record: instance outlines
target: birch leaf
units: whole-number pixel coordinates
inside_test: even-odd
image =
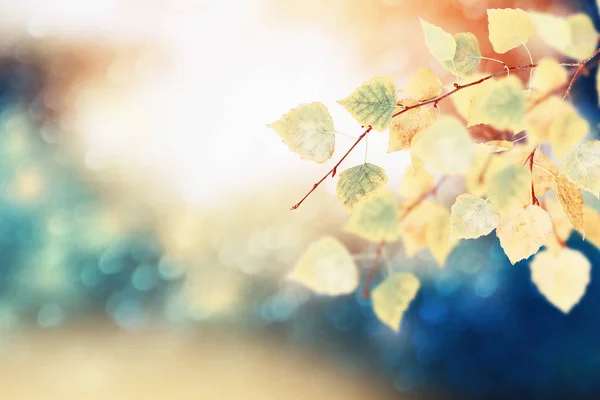
[[[375,288],[372,293],[372,299],[374,311],[379,320],[396,332],[400,330],[401,320],[403,315],[416,295],[420,287],[420,283],[418,279],[414,274],[408,273],[398,273],[390,276]]]
[[[580,189],[577,185],[569,181],[564,174],[559,174],[556,179],[554,188],[557,198],[562,206],[569,220],[573,226],[585,236],[583,220],[583,201]]]
[[[496,80],[484,87],[475,94],[470,104],[468,122],[469,127],[479,124],[488,124],[499,130],[510,129],[518,132],[524,125],[525,121],[525,106],[526,102],[523,87],[521,82],[516,76],[511,76],[503,79]]]
[[[359,281],[359,272],[353,260],[352,256],[340,241],[333,237],[326,236],[315,242],[313,242],[303,254],[288,278],[298,282],[317,293],[335,296],[350,293],[354,291],[358,285]]]
[[[549,235],[547,242],[545,244],[547,251],[556,253],[558,251],[564,246],[564,242],[568,240],[573,230],[573,226],[559,201],[553,198],[544,200],[544,208],[550,215],[553,226],[553,234]]]
[[[436,219],[446,210],[438,204],[430,200],[425,200],[413,207],[414,202],[408,202],[399,204],[400,234],[403,241],[405,252],[408,257],[412,257],[419,251],[423,249],[427,246],[427,228],[430,221]]]
[[[530,264],[532,275],[532,280],[542,295],[552,304],[564,313],[569,313],[574,306],[580,301],[583,296],[590,281],[591,266],[589,262],[580,252],[567,248],[562,248],[559,252],[553,253],[544,251],[538,252]]]
[[[476,72],[479,67],[481,60],[481,52],[477,38],[471,33],[456,33],[454,37],[456,44],[456,51],[452,61],[446,61],[441,64],[452,73],[456,73],[462,77],[468,76]]]
[[[534,189],[537,197],[541,196],[546,193],[549,189],[553,187],[555,178],[559,174],[559,170],[556,164],[549,158],[539,151],[536,151],[534,156],[533,169],[531,178],[534,183]],[[527,170],[530,166],[527,162],[523,169]],[[520,162],[523,164],[526,158],[525,158]]]
[[[528,171],[520,166],[512,164],[506,167],[496,174],[491,180],[488,187],[488,194],[490,201],[496,210],[502,215],[506,214],[514,204],[525,204],[529,202],[530,194],[530,175]]]
[[[424,34],[426,44],[431,54],[440,62],[449,61],[453,60],[456,50],[457,45],[453,36],[442,29],[422,19],[420,19],[421,26]]]
[[[480,152],[476,154],[473,166],[466,175],[466,186],[470,193],[479,196],[486,194],[489,186],[489,183],[495,175],[508,165],[504,159],[493,154]]]
[[[534,19],[539,33],[542,39],[552,48],[566,56],[578,60],[583,60],[589,57],[596,48],[598,35],[594,27],[593,22],[589,16],[583,13],[574,14],[566,18],[557,17],[552,15],[541,13],[531,13]]]
[[[559,62],[552,58],[543,58],[538,62],[538,66],[533,71],[530,83],[531,88],[535,91],[536,99],[561,87],[567,83],[568,73],[565,67],[561,66]]]
[[[450,213],[445,209],[436,216],[436,218],[430,221],[427,227],[426,235],[427,245],[434,259],[440,267],[444,266],[448,256],[458,243],[458,240],[450,237]]]
[[[409,80],[405,87],[403,88],[403,92],[410,98],[416,99],[419,101],[425,101],[439,96],[442,91],[442,84],[440,80],[431,69],[425,68],[418,70]]]
[[[451,237],[455,238],[474,239],[488,234],[497,227],[501,217],[494,210],[491,204],[486,200],[471,194],[462,194],[456,198],[455,202],[451,209],[450,226]]]
[[[348,169],[340,173],[336,189],[337,197],[344,206],[349,215],[352,213],[354,208],[359,202],[385,185],[388,179],[384,170],[380,167],[370,163],[366,163]]]
[[[291,110],[287,113],[279,120],[267,126],[274,130],[282,139],[292,152],[299,154],[302,158],[322,163],[330,159],[334,151],[335,139],[335,131],[332,119],[326,107],[322,103],[314,102],[309,104],[305,104]]]
[[[400,150],[405,150],[409,149],[412,141],[415,136],[432,125],[436,118],[435,114],[424,107],[418,107],[407,111],[394,118],[390,129],[388,149],[388,153],[394,152]],[[412,106],[418,103],[415,99],[403,99],[399,104],[406,106]]]
[[[562,167],[565,174],[569,180],[575,183],[581,188],[588,191],[599,198],[600,190],[600,141],[592,140],[575,146],[564,156]]]
[[[496,231],[498,237],[501,245],[512,264],[527,258],[538,251],[540,247],[546,243],[548,237],[552,232],[552,223],[550,217],[547,212],[540,207],[535,205],[530,205],[526,208],[516,207],[512,207],[508,215],[502,217]]]
[[[501,54],[505,53],[510,50],[526,43],[534,32],[534,23],[532,17],[526,12],[518,8],[516,9],[487,9],[489,38],[495,52]]]
[[[549,138],[555,155],[561,160],[569,150],[588,135],[590,128],[589,123],[583,118],[579,114],[574,107],[569,104],[551,123],[549,129]]]
[[[467,130],[464,126],[457,118],[449,116],[441,116],[433,125],[418,135],[413,141],[411,148],[415,155],[421,159],[428,165],[440,172],[451,175],[462,174],[466,173],[472,167],[474,156],[474,152],[470,136]]]
[[[568,107],[568,103],[558,96],[550,96],[549,98],[534,107],[526,114],[525,125],[529,138],[531,138],[534,143],[549,141],[550,135],[550,127],[555,119]]]
[[[399,194],[406,199],[413,200],[420,197],[423,194],[430,190],[434,183],[434,176],[422,166],[419,167],[414,165],[409,166],[404,173],[400,186]]]
[[[494,80],[490,79],[479,84],[467,87],[458,91],[451,96],[450,99],[460,116],[468,120],[471,101],[479,91],[484,90],[487,85],[493,84]],[[487,76],[487,74],[477,72],[464,78],[464,82],[471,83],[476,82]]]
[[[345,99],[337,101],[346,108],[359,123],[364,126],[371,126],[378,131],[383,131],[390,127],[392,114],[397,105],[397,94],[395,85],[392,79],[388,77],[378,77],[364,83]]]
[[[397,202],[393,194],[389,191],[384,189],[374,194],[357,204],[353,213],[346,227],[347,230],[367,240],[378,243],[382,241],[393,242],[400,237]]]

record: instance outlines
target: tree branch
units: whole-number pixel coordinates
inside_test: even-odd
[[[565,92],[562,99],[566,99],[570,93],[570,92],[580,73],[587,63],[593,59],[594,57],[600,53],[600,49],[599,47],[592,55],[586,59],[576,64],[578,67]]]

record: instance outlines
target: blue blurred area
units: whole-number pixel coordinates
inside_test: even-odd
[[[283,335],[290,345],[320,350],[352,367],[358,375],[380,371],[404,398],[484,398],[571,399],[600,398],[600,299],[600,251],[574,234],[567,244],[582,251],[592,264],[592,279],[583,300],[567,316],[552,306],[532,283],[528,261],[511,266],[494,235],[477,240],[463,241],[452,253],[445,268],[432,274],[427,266],[406,263],[391,266],[395,270],[422,271],[424,285],[404,317],[401,331],[397,335],[377,321],[370,303],[358,294],[336,298],[315,298],[300,305],[275,287],[261,285],[249,278],[247,285],[254,291],[242,323],[268,333]],[[67,157],[57,157],[55,144],[62,139],[44,119],[44,109],[35,109],[37,92],[43,84],[41,71],[28,64],[13,60],[0,61],[0,121],[3,127],[15,116],[21,121],[22,147],[14,151],[13,138],[4,127],[0,135],[0,333],[35,324],[44,329],[96,315],[106,315],[123,329],[133,329],[169,321],[169,304],[181,283],[179,275],[171,273],[170,261],[153,232],[124,233],[116,236],[90,237],[105,206],[98,193]],[[41,201],[10,201],[11,184],[25,167],[43,173],[47,186]],[[595,128],[600,121],[595,84],[595,69],[579,80],[573,93],[573,100]],[[596,5],[590,0],[577,7],[589,13],[600,27]]]

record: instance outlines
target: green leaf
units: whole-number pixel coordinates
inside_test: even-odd
[[[411,147],[413,153],[427,164],[442,173],[449,174],[465,174],[471,167],[474,160],[474,150],[470,136],[467,130],[464,126],[457,118],[449,116],[441,116],[436,122],[413,139]]]
[[[311,160],[320,163],[327,161],[332,155],[334,151],[335,139],[334,127],[332,119],[326,107],[322,103],[314,102],[309,104],[304,104],[291,110],[287,113],[279,120],[267,126],[274,130],[283,140],[290,150],[298,154],[304,159]]]
[[[339,240],[330,236],[326,236],[315,242],[313,242],[303,254],[288,278],[289,279],[296,281],[317,293],[332,295],[332,296],[346,294],[354,291],[358,285],[359,281],[359,273],[352,256]]]
[[[416,295],[420,287],[420,283],[417,277],[411,273],[398,273],[390,276],[373,290],[372,295],[372,299],[374,311],[379,320],[398,333],[402,317],[405,312]]]
[[[378,77],[364,83],[345,99],[337,101],[346,108],[359,123],[364,126],[372,126],[374,130],[383,131],[390,127],[393,112],[397,106],[397,93],[395,85],[393,81],[390,77]]]
[[[575,183],[581,188],[588,191],[599,198],[600,190],[600,141],[596,140],[592,140],[575,146],[564,156],[562,167],[565,174],[569,180]]]
[[[456,52],[452,61],[446,61],[442,63],[445,68],[452,73],[456,73],[462,77],[468,76],[476,72],[479,67],[481,60],[481,52],[477,38],[471,33],[458,33],[453,36],[456,42]]]
[[[336,190],[338,198],[350,215],[353,212],[354,208],[359,202],[385,185],[388,179],[384,170],[380,167],[369,163],[365,163],[348,169],[340,173]]]
[[[426,44],[431,54],[439,61],[443,63],[445,61],[451,61],[455,55],[457,45],[453,36],[442,29],[422,19],[420,19],[421,26],[424,34]]]
[[[400,235],[399,228],[398,211],[397,202],[393,194],[387,190],[381,190],[357,204],[351,217],[346,227],[347,230],[367,240],[378,243],[383,240],[389,242],[395,241]]]
[[[496,228],[500,220],[500,216],[494,210],[491,204],[486,200],[471,194],[462,194],[456,198],[455,202],[451,209],[450,228],[451,232],[451,236],[456,238],[473,239],[488,234]]]
[[[521,130],[524,125],[525,119],[525,115],[526,99],[521,81],[515,75],[510,77],[493,81],[489,84],[482,87],[475,95],[471,101],[469,110],[468,127],[480,124],[488,124],[499,130],[510,129],[517,131]]]
[[[534,29],[534,22],[531,16],[526,12],[518,8],[516,9],[487,9],[489,38],[495,52],[502,54],[527,42],[533,33]]]

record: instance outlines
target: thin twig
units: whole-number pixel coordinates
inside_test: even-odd
[[[578,63],[578,67],[565,92],[562,99],[566,99],[570,93],[570,92],[580,73],[587,63],[593,59],[594,57],[600,53],[600,48],[598,48],[591,56],[584,60]]]

